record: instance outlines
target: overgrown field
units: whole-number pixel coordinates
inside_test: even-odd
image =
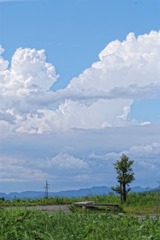
[[[59,212],[50,214],[45,212],[39,211],[34,211],[23,209],[12,209],[0,209],[0,240],[59,240],[127,240],[141,240],[146,239],[160,240],[160,220],[156,219],[146,218],[145,220],[141,220],[136,217],[126,216],[122,214],[114,215],[106,213],[95,212],[91,213],[67,213]]]
[[[74,202],[81,201],[91,201],[97,203],[106,203],[119,204],[119,197],[114,195],[115,194],[108,194],[110,195],[98,196],[89,196],[82,198],[61,198],[57,197],[45,199],[35,199],[31,200],[27,199],[14,199],[9,201],[9,200],[0,199],[0,207],[9,206],[26,206],[45,205],[49,205],[66,204],[70,204]],[[127,198],[127,202],[122,205],[123,211],[124,213],[129,214],[160,214],[160,191],[155,192],[135,193],[130,193]]]

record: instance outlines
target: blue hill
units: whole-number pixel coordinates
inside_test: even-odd
[[[76,190],[71,190],[56,192],[49,192],[49,197],[75,197],[75,198],[87,196],[104,195],[106,195],[113,191],[111,189],[111,188],[105,186],[101,186],[99,187],[95,187],[87,188]],[[22,199],[26,198],[28,199],[43,198],[44,196],[44,192],[40,191],[25,191],[23,192],[12,192],[8,194],[2,193],[0,193],[0,198],[5,198],[6,200],[10,200],[16,198]],[[132,188],[132,192],[139,192],[152,191],[155,189],[153,188],[143,188],[139,186]]]

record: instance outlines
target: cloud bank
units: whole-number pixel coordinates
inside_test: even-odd
[[[51,90],[52,85],[56,82],[58,76],[53,65],[46,62],[45,50],[27,49],[18,48],[12,58],[10,68],[8,61],[3,58],[3,48],[0,49],[0,61],[1,65],[0,72],[0,87],[1,93],[0,97],[1,103],[1,120],[14,125],[14,131],[23,132],[50,132],[54,129],[61,128],[67,129],[74,128],[100,128],[116,126],[122,126],[136,123],[136,121],[128,120],[128,116],[131,107],[136,99],[159,97],[160,89],[160,32],[153,31],[148,34],[142,35],[136,38],[133,33],[130,33],[123,42],[118,41],[114,41],[107,45],[105,49],[99,54],[99,61],[94,63],[80,75],[72,79],[66,88],[55,92]]]
[[[58,79],[59,75],[52,64],[47,62],[44,50],[39,50],[27,48],[25,49],[20,48],[16,50],[10,63],[3,57],[4,49],[0,46],[0,107],[1,161],[3,172],[3,179],[16,179],[16,175],[20,179],[33,179],[34,177],[40,180],[47,178],[56,180],[60,175],[67,184],[71,185],[74,179],[78,182],[88,183],[94,181],[100,184],[104,181],[107,167],[107,172],[111,179],[111,171],[113,160],[124,152],[132,157],[136,160],[136,168],[140,176],[142,176],[139,168],[146,169],[146,174],[152,169],[155,173],[151,172],[154,176],[158,176],[159,161],[157,157],[160,141],[159,136],[155,133],[159,131],[159,125],[155,125],[147,119],[143,122],[130,118],[133,104],[138,100],[149,99],[153,98],[160,99],[160,32],[151,31],[149,34],[141,35],[137,37],[132,33],[127,36],[125,40],[121,42],[117,40],[109,43],[103,51],[99,55],[99,60],[78,76],[71,79],[67,87],[56,91],[51,90],[55,83]],[[144,173],[144,179],[139,179],[143,183],[146,176]],[[27,143],[25,141],[26,137],[30,139]],[[39,151],[39,155],[35,156],[33,155]],[[26,160],[21,162],[21,157]],[[17,138],[17,146],[14,145]],[[25,150],[28,145],[28,151]],[[65,172],[65,178],[62,177]],[[10,150],[12,154],[8,154]]]

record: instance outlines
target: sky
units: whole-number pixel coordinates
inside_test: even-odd
[[[160,166],[160,46],[160,0],[33,0],[0,0],[0,192],[43,191],[46,179],[50,185],[50,191],[56,191],[86,188],[94,186],[116,186],[116,173],[113,164],[124,154],[134,161],[133,168],[135,180],[130,186],[154,187],[158,186]]]

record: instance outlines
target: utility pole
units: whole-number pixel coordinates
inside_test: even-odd
[[[49,185],[46,179],[45,192],[45,198],[48,198],[49,192]]]

